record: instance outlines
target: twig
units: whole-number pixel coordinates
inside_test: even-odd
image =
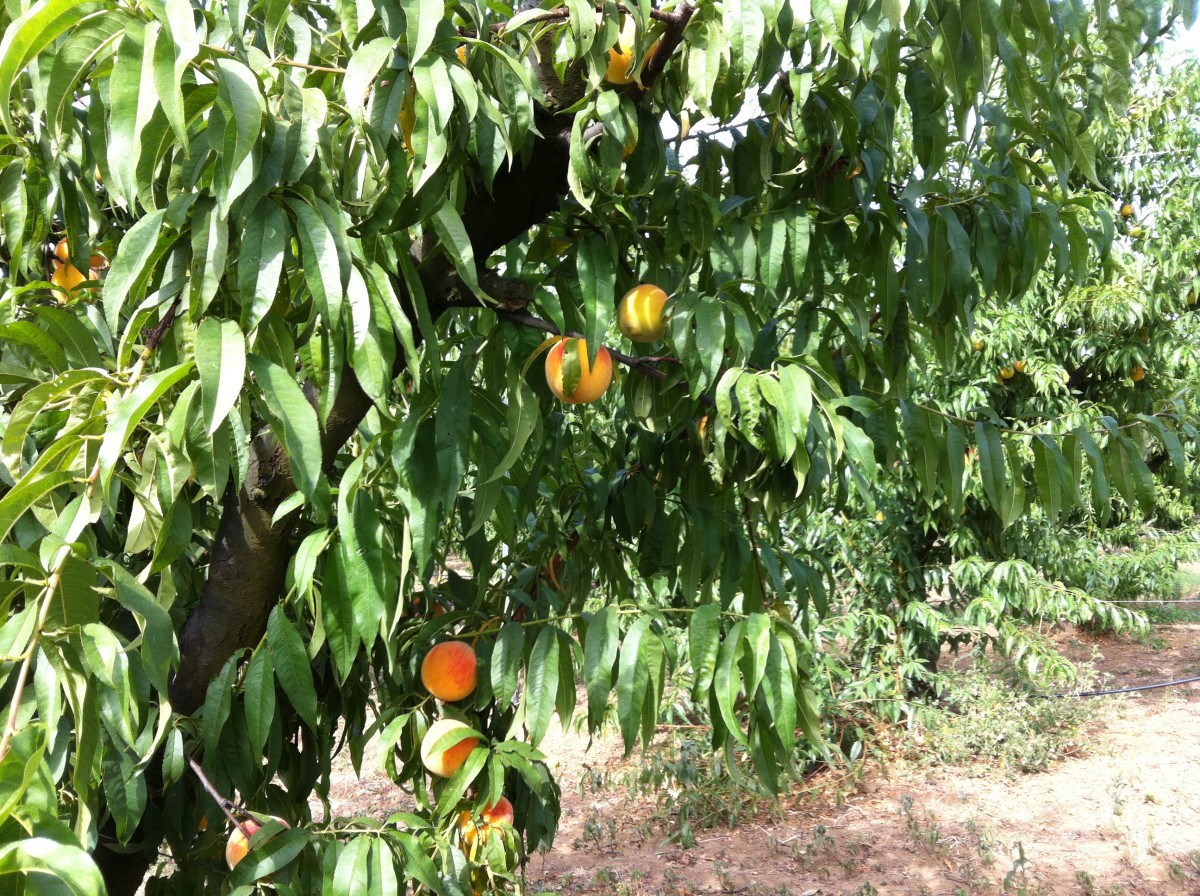
[[[199,764],[189,755],[187,761],[192,770],[199,780],[203,788],[216,803],[232,824],[237,828],[249,839],[254,834],[231,812],[234,805],[232,801],[222,795],[207,778]]]
[[[564,6],[543,11],[526,18],[522,24],[532,24],[550,21],[564,21],[570,18],[570,9]],[[649,13],[650,18],[670,25],[676,22],[679,17],[677,13],[667,12],[652,8]],[[503,33],[508,26],[510,19],[491,24],[488,30],[498,34]],[[463,30],[459,33],[466,37],[477,37],[476,33]],[[605,7],[601,4],[597,4],[595,9],[599,12],[603,12]],[[690,19],[691,12],[687,15]],[[690,3],[684,5],[690,7]]]
[[[40,596],[41,603],[33,632],[23,656],[3,733],[0,737],[0,761],[4,758],[16,733],[16,725],[28,676],[55,594],[60,586],[63,572],[67,559],[73,554],[70,545],[82,531],[78,521],[84,511],[81,507],[77,512],[76,520],[68,531],[67,543],[58,548],[58,552]],[[147,341],[147,345],[131,371],[126,393],[132,390],[139,379],[152,352],[158,347],[172,323],[181,300],[177,298],[161,322],[157,325]],[[100,462],[98,458],[86,480],[85,496],[90,500],[100,473]]]

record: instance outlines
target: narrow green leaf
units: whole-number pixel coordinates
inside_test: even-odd
[[[105,281],[103,296],[106,324],[114,334],[120,330],[120,314],[127,298],[131,297],[140,302],[140,288],[149,274],[146,267],[152,258],[164,251],[177,236],[170,236],[160,248],[166,210],[158,210],[149,213],[133,224],[122,239]]]
[[[199,320],[206,312],[217,293],[225,273],[229,239],[228,224],[216,203],[208,199],[201,199],[196,205],[192,221],[191,240],[190,292],[189,313],[192,320]]]
[[[346,66],[346,72],[341,82],[346,98],[346,107],[352,120],[361,125],[365,109],[367,95],[378,75],[380,69],[392,56],[395,50],[395,42],[391,37],[382,36],[369,41],[356,49]]]
[[[617,658],[620,639],[618,614],[616,605],[607,605],[589,617],[585,640],[583,673],[587,694],[588,729],[593,732],[597,731],[603,722],[612,688],[613,669]]]
[[[507,474],[524,450],[534,432],[540,429],[542,421],[542,411],[532,390],[520,375],[518,368],[512,364],[508,369],[508,381],[506,419],[506,430],[511,441],[508,450],[487,479],[484,484],[498,481]]]
[[[235,322],[210,317],[203,320],[197,332],[195,347],[196,363],[200,379],[203,409],[209,436],[213,435],[234,407],[243,387],[246,363],[245,341],[241,331]]]
[[[516,693],[520,663],[525,641],[524,626],[515,622],[507,622],[501,628],[493,647],[490,663],[490,676],[493,693],[499,706],[508,706]]]
[[[102,15],[94,16],[72,29],[55,51],[53,65],[46,91],[46,110],[51,127],[60,134],[67,126],[67,117],[71,112],[79,83],[99,60],[109,54],[129,23],[128,16],[114,9],[108,9]]]
[[[738,665],[745,646],[745,624],[740,621],[733,625],[721,645],[714,673],[712,697],[715,701],[721,719],[729,734],[744,746],[748,746],[748,740],[739,720],[737,706],[739,696],[742,691],[740,678],[738,674]]]
[[[721,608],[719,604],[709,603],[696,608],[689,623],[688,634],[688,648],[692,667],[695,678],[693,690],[693,698],[699,702],[706,696],[712,684],[720,643],[720,624]]]
[[[464,224],[453,204],[447,203],[440,206],[430,221],[442,247],[454,265],[456,270],[471,293],[483,301],[488,301],[488,297],[481,287],[478,281],[474,251]]]
[[[651,619],[643,615],[630,627],[621,643],[618,666],[617,697],[617,715],[626,755],[631,752],[641,729],[643,709],[647,696],[650,679],[650,670],[639,661],[639,654],[643,638],[653,636],[649,631]]]
[[[999,434],[994,425],[984,422],[978,422],[975,426],[975,431],[981,479],[989,501],[999,513],[1008,502],[1010,497],[1010,488],[1007,480],[1004,451]]]
[[[14,125],[11,115],[12,90],[18,85],[20,74],[31,61],[64,33],[90,15],[104,9],[104,4],[77,0],[44,0],[30,6],[26,12],[11,22],[0,41],[0,120],[9,133],[19,137],[23,136]]]
[[[335,332],[339,329],[342,310],[342,288],[340,276],[340,265],[333,235],[319,211],[303,200],[295,197],[289,197],[286,202],[296,217],[296,234],[300,243],[305,279],[321,316]]]
[[[583,333],[588,349],[588,365],[594,364],[596,356],[611,326],[616,299],[616,266],[614,256],[616,247],[615,240],[605,238],[602,234],[589,232],[578,244],[576,259],[577,280],[584,302],[584,314]]]
[[[238,289],[242,305],[242,323],[247,332],[253,331],[265,316],[275,300],[282,272],[287,242],[291,232],[290,222],[284,210],[273,201],[267,200],[257,205],[247,221],[241,237],[237,267]]]
[[[243,682],[244,708],[251,749],[254,754],[260,754],[264,751],[274,717],[276,705],[274,672],[270,664],[268,652],[264,650],[258,650],[253,655],[247,668]]]
[[[443,507],[452,507],[466,472],[468,450],[470,443],[472,400],[469,365],[471,357],[467,356],[454,363],[443,380],[441,397],[436,411],[435,424],[435,445],[438,475],[440,480],[439,499]]]
[[[318,707],[311,665],[300,634],[277,605],[272,611],[268,622],[267,641],[276,678],[301,718],[312,730],[316,730]]]
[[[445,13],[444,4],[435,0],[415,0],[404,5],[410,68],[415,65],[430,47],[436,34],[437,28]]]
[[[132,613],[139,622],[142,634],[141,653],[143,666],[150,681],[161,694],[167,693],[170,674],[179,662],[179,649],[171,616],[152,593],[123,567],[114,561],[100,561],[100,567],[114,585],[114,597],[124,608]]]
[[[350,587],[347,581],[347,563],[341,550],[336,548],[330,553],[323,581],[320,605],[321,616],[324,626],[326,637],[334,663],[339,683],[345,682],[351,670],[360,641]]]
[[[299,489],[311,499],[321,475],[322,454],[318,419],[315,411],[292,376],[278,365],[251,353],[247,358],[247,363],[255,377],[265,403],[268,419],[287,452],[293,476]]]
[[[526,671],[525,706],[530,742],[536,746],[544,738],[554,711],[558,688],[559,672],[559,643],[556,628],[546,626],[541,629],[535,642]]]
[[[152,406],[156,404],[168,390],[192,372],[193,364],[189,361],[156,373],[144,379],[120,400],[113,415],[98,455],[102,491],[107,491],[117,463],[135,429]]]

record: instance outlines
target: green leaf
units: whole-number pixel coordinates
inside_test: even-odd
[[[296,216],[296,232],[300,245],[306,283],[322,318],[334,332],[338,332],[342,311],[342,285],[336,244],[333,235],[319,211],[303,200],[289,196],[286,202]]]
[[[171,236],[160,245],[167,210],[158,210],[149,213],[133,224],[123,238],[105,281],[103,296],[106,323],[113,333],[119,332],[120,314],[128,296],[140,301],[139,291],[150,272],[145,269],[151,259],[167,249],[177,235]]]
[[[478,281],[474,251],[462,219],[452,204],[443,204],[437,210],[430,221],[441,245],[454,265],[456,270],[471,293],[482,301],[490,301]]]
[[[795,688],[795,673],[777,637],[772,633],[761,685],[763,695],[769,712],[770,728],[780,744],[783,755],[790,756],[795,749],[795,730],[797,723],[797,714]]]
[[[18,731],[9,742],[9,749],[0,761],[0,822],[5,821],[11,814],[14,807],[21,803],[43,766],[43,758],[47,744],[47,730],[45,724],[33,723]]]
[[[708,693],[712,683],[719,649],[721,628],[720,624],[721,608],[719,604],[712,603],[699,606],[692,614],[688,629],[688,647],[691,664],[695,678],[692,696],[698,701],[702,700]]]
[[[438,26],[445,14],[444,4],[438,0],[413,0],[413,2],[405,3],[404,7],[410,68],[418,62],[432,44]]]
[[[741,692],[741,683],[738,673],[738,664],[745,646],[744,634],[746,625],[740,621],[733,625],[721,645],[714,673],[712,698],[715,702],[721,719],[729,734],[744,746],[749,746],[747,738],[739,720],[737,709],[738,698]]]
[[[442,506],[449,508],[453,505],[466,472],[471,428],[472,395],[469,365],[472,358],[468,355],[452,365],[442,383],[442,390],[435,417],[435,446],[439,484],[438,496]]]
[[[395,41],[387,36],[381,36],[369,41],[356,49],[346,66],[346,72],[341,83],[346,97],[346,107],[352,120],[357,124],[362,125],[367,95],[378,75],[380,68],[391,59],[395,50]]]
[[[317,701],[311,665],[300,634],[277,605],[272,611],[268,622],[267,642],[275,672],[276,678],[299,715],[312,730],[317,730]]]
[[[14,345],[18,344],[28,347],[36,359],[50,367],[55,371],[59,371],[67,367],[66,357],[62,347],[43,330],[30,320],[18,320],[11,323],[0,325],[0,341]]]
[[[228,720],[232,706],[233,696],[233,684],[237,677],[238,653],[225,662],[220,672],[209,682],[202,711],[202,729],[205,753],[205,764],[211,767],[218,759],[219,753],[218,746],[222,730]]]
[[[368,859],[370,855],[371,841],[368,837],[352,837],[339,855],[332,883],[332,892],[350,894],[365,894],[368,888],[369,876]]]
[[[166,13],[168,30],[167,39],[159,41],[156,47],[154,59],[154,81],[157,94],[165,115],[177,141],[181,144],[187,144],[188,138],[181,84],[185,70],[201,49],[200,35],[196,31],[193,8],[188,0],[165,0],[163,7]]]
[[[655,637],[650,630],[652,620],[644,615],[630,627],[621,643],[618,666],[617,697],[617,715],[626,755],[632,751],[641,727],[645,703],[649,694],[650,668],[641,661],[640,654],[643,640]]]
[[[103,372],[92,370],[67,370],[47,382],[36,385],[23,395],[6,422],[0,442],[0,459],[14,477],[19,477],[22,471],[25,442],[43,410],[48,404],[58,401],[63,395],[82,394],[90,384],[108,380]]]
[[[45,106],[51,127],[60,134],[64,131],[75,100],[78,85],[100,58],[112,51],[113,46],[129,24],[129,18],[121,12],[110,8],[103,13],[81,22],[67,34],[55,51],[53,65],[47,86]]]
[[[64,472],[49,473],[39,477],[27,477],[0,498],[0,542],[5,539],[18,519],[55,489],[73,482],[77,479],[77,474],[68,471]]]
[[[577,282],[584,300],[584,317],[583,334],[587,344],[589,365],[594,364],[597,355],[611,326],[616,298],[616,269],[614,260],[615,242],[598,233],[589,233],[579,242],[576,257]],[[565,389],[568,394],[573,390]]]
[[[189,313],[192,320],[198,320],[204,315],[217,293],[225,273],[229,239],[228,224],[215,203],[207,199],[201,199],[196,205],[192,221]]]
[[[7,131],[15,136],[23,135],[13,122],[11,101],[13,88],[19,84],[19,75],[32,60],[65,32],[89,16],[104,9],[104,4],[77,0],[44,0],[29,7],[26,12],[11,22],[0,41],[0,120]]]
[[[990,503],[1000,514],[1010,500],[1011,489],[1007,479],[1004,450],[998,431],[994,425],[984,422],[978,422],[975,426],[981,480]]]
[[[192,371],[193,364],[189,361],[153,374],[140,382],[120,400],[113,414],[97,458],[100,472],[100,483],[103,491],[107,491],[117,463],[128,444],[130,437],[147,412],[162,398],[164,394]]]
[[[287,243],[291,233],[290,222],[284,210],[273,201],[268,200],[258,204],[247,221],[241,237],[237,267],[238,289],[242,305],[242,323],[247,332],[253,331],[260,323],[275,301],[283,268]]]
[[[217,104],[224,114],[223,142],[219,148],[219,169],[224,175],[224,195],[219,194],[222,208],[227,211],[231,203],[251,182],[240,173],[244,161],[253,161],[250,154],[260,138],[264,110],[261,92],[256,78],[250,69],[236,60],[220,58],[216,62],[218,90]]]
[[[353,666],[355,656],[361,642],[356,622],[351,590],[347,580],[348,573],[347,566],[354,561],[342,558],[344,544],[340,543],[330,554],[323,580],[320,603],[320,611],[326,637],[340,684],[345,682]]]
[[[213,435],[234,407],[243,387],[246,363],[245,341],[241,331],[235,322],[208,317],[202,321],[197,333],[195,347],[196,363],[200,379],[203,409],[209,436]]]
[[[589,617],[584,649],[584,661],[583,672],[587,695],[588,722],[589,730],[595,732],[602,726],[612,687],[613,668],[617,658],[620,639],[618,611],[616,605],[607,605]]]
[[[526,671],[526,684],[524,696],[526,707],[526,719],[531,743],[536,746],[544,738],[554,711],[559,679],[559,644],[557,630],[550,626],[545,626],[540,631],[534,645]]]
[[[524,627],[520,623],[508,622],[502,626],[494,644],[490,660],[490,674],[492,689],[498,705],[508,706],[516,693],[521,657],[524,649],[525,637]]]
[[[114,561],[103,560],[98,564],[115,586],[114,598],[137,618],[142,631],[141,654],[143,666],[150,681],[162,694],[166,694],[170,672],[179,662],[179,652],[174,625],[167,609],[162,606],[151,592],[123,567]]]
[[[32,837],[0,846],[0,879],[13,874],[47,888],[46,893],[69,894],[76,896],[104,896],[107,892],[103,879],[91,856],[76,844],[61,842],[45,837]],[[50,890],[52,880],[55,889]],[[30,889],[30,893],[41,891]]]
[[[513,465],[521,455],[533,434],[540,429],[542,421],[542,411],[534,393],[521,376],[516,364],[508,367],[508,380],[506,418],[506,430],[511,440],[508,450],[485,482],[490,483],[500,480],[511,470]]]
[[[311,500],[321,476],[322,453],[317,415],[293,377],[281,367],[257,355],[249,354],[247,362],[256,379],[266,406],[266,416],[286,451],[297,487]]]
[[[275,714],[276,705],[274,672],[270,664],[267,651],[259,649],[254,653],[247,668],[243,682],[243,689],[244,708],[251,749],[254,754],[261,754],[264,750]]]

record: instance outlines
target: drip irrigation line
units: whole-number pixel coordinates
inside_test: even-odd
[[[1200,675],[1182,679],[1114,689],[1072,693],[1060,693],[1044,695],[1049,699],[1104,696],[1149,690],[1160,688],[1176,686],[1200,681]]]
[[[1169,606],[1175,604],[1186,603],[1191,604],[1196,603],[1200,603],[1200,598],[1193,598],[1185,599],[1182,598],[1178,599],[1121,599],[1103,600],[1102,602],[1110,604],[1141,604],[1165,606]]]

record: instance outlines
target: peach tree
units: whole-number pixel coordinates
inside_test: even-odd
[[[1127,107],[1133,63],[1195,5],[900,2],[571,3],[513,8],[502,3],[14,0],[0,6],[0,703],[0,877],[29,892],[146,893],[477,892],[514,887],[522,855],[554,838],[559,791],[538,746],[557,715],[596,729],[613,720],[628,750],[653,734],[667,677],[684,668],[724,755],[746,754],[768,787],[781,787],[823,743],[813,684],[835,555],[796,548],[795,529],[826,508],[874,507],[896,462],[919,483],[914,500],[982,513],[1006,528],[1035,505],[1056,521],[1108,472],[1130,505],[1145,504],[1144,455],[1156,444],[1183,465],[1174,410],[1159,406],[1093,435],[1087,422],[1030,436],[1007,424],[1003,397],[984,389],[968,404],[925,400],[927,370],[948,362],[980,320],[1089,275],[1113,242],[1114,213],[1097,150]],[[621,374],[596,403],[569,407],[552,398],[538,362],[550,338],[567,334],[607,347]],[[387,817],[338,818],[329,799],[334,757],[359,768],[369,747],[409,798]],[[616,300],[642,282],[668,292],[669,324],[659,344],[632,347],[616,334]],[[479,661],[473,691],[440,703],[420,681],[428,649],[444,640],[470,643]],[[430,779],[421,754],[464,752],[456,771]],[[249,842],[232,871],[221,856],[234,825]],[[563,382],[578,382],[584,364],[564,361]]]

